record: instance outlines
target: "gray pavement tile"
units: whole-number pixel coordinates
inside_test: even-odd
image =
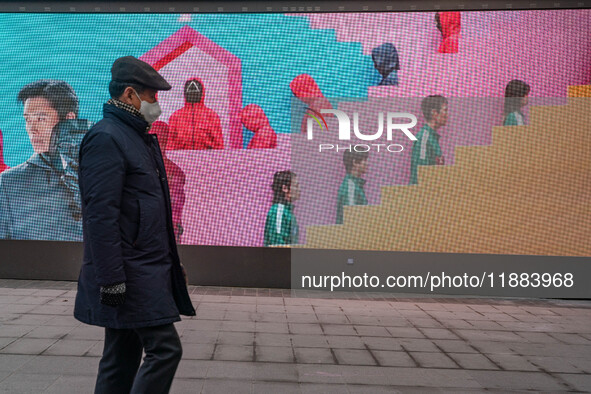
[[[347,315],[348,320],[353,324],[358,325],[368,325],[375,326],[380,324],[380,322],[378,318],[373,316],[364,316],[354,315],[348,314],[350,315]]]
[[[92,357],[101,357],[103,353],[104,345],[104,341],[97,341],[95,345],[91,347],[85,355],[85,356]]]
[[[352,349],[333,349],[335,355],[340,365],[377,365],[376,361],[370,352],[366,350]]]
[[[36,309],[36,305],[24,304],[0,304],[0,314],[23,314],[32,311],[35,307]]]
[[[398,340],[403,349],[407,351],[420,352],[435,352],[439,351],[433,342],[433,341],[426,339],[421,339],[403,338]]]
[[[46,323],[51,320],[56,316],[53,315],[21,315],[15,319],[3,322],[6,326],[15,324],[17,325],[32,326],[39,326]]]
[[[412,326],[412,322],[411,320],[401,316],[380,316],[379,319],[379,326],[390,327],[410,327]],[[428,320],[433,320],[431,319],[425,319]]]
[[[415,367],[416,365],[415,361],[410,357],[408,353],[400,351],[373,350],[372,352],[375,357],[378,361],[380,366],[405,367]]]
[[[429,368],[459,368],[456,362],[449,357],[445,354],[440,352],[410,352],[410,354],[419,365],[420,367]]]
[[[550,335],[561,342],[568,344],[581,345],[591,345],[591,340],[588,339],[582,336],[577,334],[557,333],[550,333]]]
[[[297,383],[299,374],[298,375],[297,364],[262,363],[254,363],[254,372],[253,379],[256,381],[288,381]]]
[[[481,354],[457,353],[448,353],[446,354],[458,363],[462,368],[466,369],[489,370],[498,370],[499,368],[492,362],[487,358]]]
[[[325,324],[349,324],[351,323],[347,318],[345,315],[325,314],[320,314],[322,315],[318,315],[318,321],[324,325]]]
[[[261,313],[285,313],[286,311],[285,306],[281,304],[257,304],[256,307],[256,312]]]
[[[545,333],[539,332],[516,332],[516,334],[523,338],[528,342],[535,343],[558,343],[559,341],[555,338]]]
[[[218,330],[189,330],[187,329],[181,332],[180,338],[182,343],[210,344],[215,344],[218,338],[219,332]]]
[[[47,388],[44,394],[62,394],[66,393],[87,394],[91,394],[94,392],[94,388],[96,381],[96,377],[92,376],[60,376],[56,381]]]
[[[243,380],[232,380],[210,379],[206,379],[203,384],[201,392],[203,394],[218,394],[222,393],[243,394],[252,394],[252,389],[253,383],[249,381]]]
[[[388,330],[394,338],[425,338],[425,337],[418,329],[411,327],[387,327]]]
[[[478,351],[471,346],[466,342],[461,340],[455,340],[442,339],[438,340],[433,340],[434,344],[438,347],[444,352],[463,353],[478,353]]]
[[[298,394],[302,393],[299,383],[285,382],[264,382],[254,381],[253,384],[253,393],[260,394],[279,394],[277,393],[286,394]],[[341,390],[341,394],[343,393]]]
[[[20,355],[4,354],[0,356],[0,372],[13,372],[19,369],[28,362],[35,357],[31,355]]]
[[[189,360],[183,358],[178,366],[177,371],[175,375],[175,379],[205,379],[209,368],[213,361],[199,360]]]
[[[338,306],[329,307],[325,306],[315,306],[314,309],[316,314],[321,315],[340,315],[344,314],[343,310]]]
[[[479,352],[487,354],[516,354],[516,352],[507,344],[500,342],[493,342],[482,340],[476,341],[468,341],[468,343],[476,348]],[[515,346],[512,343],[511,346]]]
[[[220,360],[243,361],[253,361],[253,346],[225,345],[217,345],[215,349],[214,360]]]
[[[443,328],[421,328],[420,330],[427,338],[434,339],[445,339],[450,340],[459,339],[458,336],[451,331],[447,329]]]
[[[95,376],[98,370],[99,359],[95,357],[56,356],[46,356],[43,355],[35,357],[19,369],[19,373],[47,374],[66,375],[90,375]]]
[[[481,388],[481,385],[465,371],[461,370],[446,369],[401,368],[384,368],[385,372],[389,375],[391,385],[400,386],[440,388],[471,389]]]
[[[54,316],[48,321],[43,324],[46,326],[56,326],[77,327],[83,324],[77,320],[72,316]]]
[[[5,347],[18,339],[19,338],[1,337],[0,338],[0,349],[4,348]]]
[[[269,333],[255,333],[255,342],[257,346],[291,346],[291,339],[290,335],[285,334]]]
[[[294,347],[328,347],[328,343],[326,338],[322,336],[312,335],[297,334],[291,336],[292,343]]]
[[[254,321],[250,322],[246,322],[244,321],[240,322],[230,321],[224,321],[222,324],[221,330],[225,331],[248,332],[254,332],[255,326],[255,325]]]
[[[82,356],[86,354],[91,348],[100,341],[84,340],[59,340],[44,351],[42,355],[53,355],[76,356]]]
[[[54,300],[55,299],[54,297],[40,296],[28,296],[24,297],[20,296],[16,296],[18,297],[18,299],[10,303],[19,304],[38,305],[42,305]],[[4,303],[5,300],[4,300],[0,303]]]
[[[200,393],[204,384],[205,379],[179,379],[175,377],[172,384],[170,394],[187,394]]]
[[[37,338],[54,339],[58,339],[63,337],[67,334],[74,329],[74,327],[62,326],[48,326],[44,325],[36,328],[25,335],[24,338]]]
[[[54,383],[60,376],[56,374],[44,374],[22,373],[16,373],[9,376],[0,382],[0,392],[15,394],[36,393],[42,392]]]
[[[86,325],[81,325],[76,327],[69,331],[64,339],[77,339],[96,340],[100,340],[104,339],[105,329],[101,327]]]
[[[188,323],[185,328],[188,330],[203,331],[210,331],[221,330],[223,321],[221,320],[202,320],[193,318],[195,319],[190,319],[184,320]]]
[[[20,338],[8,345],[3,348],[0,353],[7,354],[23,354],[36,355],[40,354],[44,351],[54,343],[56,342],[56,339],[44,339],[24,338]]]
[[[52,315],[65,315],[69,316],[72,312],[72,307],[68,305],[69,306],[61,306],[49,305],[44,305],[33,306],[34,308],[28,312],[35,314]]]
[[[591,374],[559,374],[558,376],[565,381],[576,390],[584,392],[591,392]]]
[[[482,386],[487,389],[516,390],[532,390],[546,392],[563,391],[567,389],[563,384],[554,378],[544,373],[532,372],[493,371],[481,371],[471,370],[473,371],[465,371]]]
[[[328,342],[329,347],[336,349],[365,349],[365,345],[362,340],[359,336],[324,336]]]
[[[326,335],[358,335],[357,331],[356,331],[352,325],[348,324],[322,324],[323,330]]]
[[[516,355],[502,354],[491,354],[487,355],[491,360],[500,366],[502,370],[517,371],[533,371],[537,372],[541,370],[528,361],[526,357]]]
[[[588,357],[591,352],[591,346],[560,344],[516,343],[506,344],[516,352],[523,355],[554,357],[560,357],[568,359],[572,357],[577,358],[583,358]]]
[[[372,350],[388,350],[401,351],[402,347],[399,339],[395,338],[377,337],[360,337],[361,341],[368,347]]]
[[[330,349],[324,348],[293,348],[296,356],[297,363],[302,364],[333,364],[335,363],[333,355]]]
[[[65,295],[68,291],[65,289],[54,289],[56,290],[50,289],[43,289],[36,291],[32,294],[35,296],[53,297],[57,297]]]
[[[295,363],[294,353],[292,347],[288,346],[256,346],[255,349],[257,362],[267,362],[290,363]]]
[[[8,324],[4,324],[0,326],[0,337],[6,337],[17,338],[25,335],[38,327],[35,325],[17,325],[19,324],[12,325]]]
[[[295,334],[307,334],[322,335],[323,333],[321,325],[317,323],[292,323],[288,323],[290,333]]]
[[[0,292],[0,305],[5,304],[15,304],[20,303],[19,301],[25,298],[29,298],[27,296],[19,295],[9,295],[1,294]],[[25,304],[28,302],[22,302]]]
[[[220,331],[217,340],[217,345],[237,345],[248,346],[254,343],[255,336],[254,332],[234,332]]]
[[[300,383],[311,383],[334,384],[344,384],[342,366],[334,365],[329,365],[297,364],[296,367],[298,371],[298,378]]]
[[[288,324],[286,323],[261,322],[256,321],[255,324],[255,332],[260,333],[272,333],[287,334],[289,333]]]
[[[183,350],[183,358],[190,360],[209,360],[212,358],[214,350],[214,344],[185,343],[182,344]]]
[[[286,323],[287,321],[287,317],[285,313],[264,312],[266,313],[257,313],[256,321],[259,322],[265,322]]]
[[[377,326],[373,326],[355,325],[354,327],[357,332],[359,336],[391,337],[390,333],[385,327]]]
[[[408,318],[409,322],[416,327],[421,328],[444,328],[444,327],[441,323],[434,319],[430,318]]]
[[[239,321],[255,321],[254,316],[255,312],[235,311],[227,311],[224,317],[224,320]]]
[[[579,357],[573,357],[568,359],[568,362],[574,366],[582,372],[591,374],[591,357],[587,357],[583,358]]]
[[[569,362],[571,358],[567,357],[553,357],[531,356],[526,356],[529,362],[547,372],[556,373],[581,373],[582,370]]]
[[[285,316],[287,317],[287,322],[292,323],[299,323],[318,324],[319,320],[319,318],[312,314],[302,313],[289,313]]]
[[[254,363],[237,362],[227,361],[208,361],[207,378],[208,380],[212,378],[217,379],[238,379],[252,381],[256,367]]]
[[[309,305],[287,305],[286,304],[285,309],[288,314],[312,314],[312,316],[315,312],[315,308],[313,306]]]
[[[349,393],[349,385],[344,384],[333,384],[311,383],[300,383],[301,394],[338,394]]]

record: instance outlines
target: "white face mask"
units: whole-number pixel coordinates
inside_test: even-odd
[[[141,102],[141,106],[139,110],[142,115],[143,115],[145,120],[150,124],[151,124],[158,119],[162,112],[158,102],[150,103],[141,99],[138,94],[134,91],[136,95]]]

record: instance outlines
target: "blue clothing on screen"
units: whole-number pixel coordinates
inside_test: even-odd
[[[80,142],[90,125],[87,120],[76,119],[61,121],[56,127],[50,153],[34,154],[25,162],[0,174],[0,239],[75,241],[82,241],[82,227],[77,173],[78,163],[78,149]]]

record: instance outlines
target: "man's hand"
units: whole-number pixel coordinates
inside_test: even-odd
[[[125,302],[126,288],[125,282],[113,285],[100,287],[100,303],[106,305],[115,307],[121,305]]]
[[[436,164],[437,165],[444,165],[444,157],[442,156],[438,156],[435,158]]]

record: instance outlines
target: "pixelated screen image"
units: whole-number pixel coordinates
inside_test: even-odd
[[[116,58],[131,55],[151,64],[173,87],[157,94],[163,114],[150,127],[162,150],[170,190],[174,230],[178,243],[188,245],[315,248],[431,252],[591,256],[591,179],[591,105],[591,10],[457,12],[261,14],[0,14],[0,86],[0,239],[23,240],[79,241],[83,239],[80,194],[78,187],[78,149],[86,132],[102,118],[103,105],[109,100],[110,68]]]

